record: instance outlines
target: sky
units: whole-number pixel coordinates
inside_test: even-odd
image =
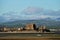
[[[41,18],[52,17],[52,18],[58,16],[56,17],[60,17],[60,0],[0,0],[0,20],[4,20],[2,19],[7,20],[14,20],[21,19],[19,20],[24,19],[37,19]]]
[[[51,9],[56,10],[60,9],[60,5],[58,4],[60,4],[60,0],[0,0],[0,10],[1,12],[14,11],[18,11],[19,12],[28,7],[32,7],[30,6],[35,7],[39,7],[47,9]]]

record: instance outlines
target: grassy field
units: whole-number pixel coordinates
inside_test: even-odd
[[[60,34],[55,34],[57,33],[51,34],[53,33],[46,33],[48,34],[44,33],[45,34],[41,33],[0,33],[0,37],[60,37]]]
[[[31,33],[16,33],[18,34],[14,33],[0,33],[0,40],[60,40],[60,34],[40,34],[38,33],[39,34],[33,33],[35,34]]]

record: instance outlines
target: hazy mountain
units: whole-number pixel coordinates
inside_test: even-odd
[[[26,25],[27,24],[32,23],[36,24],[37,27],[41,27],[39,26],[44,25],[48,27],[46,28],[60,28],[60,21],[52,20],[49,19],[51,18],[47,18],[47,21],[46,19],[44,20],[45,19],[37,20],[20,20],[9,22],[7,22],[0,24],[2,27],[3,25],[9,27],[25,27]]]

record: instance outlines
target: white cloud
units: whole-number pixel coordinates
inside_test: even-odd
[[[10,21],[10,20],[31,20],[31,19],[35,19],[36,20],[36,19],[44,19],[44,18],[47,18],[50,17],[50,18],[57,18],[57,17],[60,17],[60,11],[58,10],[59,11],[45,10],[45,9],[43,10],[43,9],[40,8],[31,8],[32,7],[25,9],[21,13],[18,13],[18,12],[7,12],[7,13],[2,13],[2,14],[0,14],[1,17],[2,17],[5,21]],[[45,10],[45,11],[44,10]]]

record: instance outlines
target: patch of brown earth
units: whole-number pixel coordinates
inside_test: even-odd
[[[0,38],[0,40],[60,40],[60,38]]]

